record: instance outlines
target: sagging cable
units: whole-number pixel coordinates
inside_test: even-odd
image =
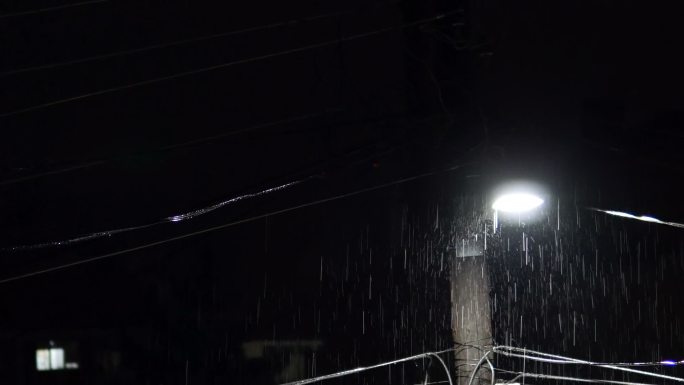
[[[303,179],[290,182],[256,192],[240,195],[209,206],[183,213],[163,218],[151,223],[96,232],[71,238],[61,240],[25,245],[14,246],[2,249],[5,251],[19,251],[34,250],[55,247],[59,247],[106,237],[128,232],[145,229],[156,226],[171,223],[175,223],[195,218],[209,213],[226,206],[242,201],[270,194],[296,186],[316,177],[317,176],[311,176]]]

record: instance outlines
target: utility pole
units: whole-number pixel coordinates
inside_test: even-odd
[[[459,385],[468,385],[469,378],[478,360],[483,356],[487,349],[492,343],[490,287],[489,275],[482,245],[478,244],[482,239],[468,242],[464,240],[461,249],[457,251],[457,256],[453,259],[451,269],[451,324],[453,340],[457,351],[455,357],[456,371]],[[489,383],[489,372],[481,371],[479,376],[482,380],[486,375]]]

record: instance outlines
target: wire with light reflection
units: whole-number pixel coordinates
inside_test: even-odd
[[[471,385],[475,379],[484,379],[493,384],[497,383],[494,373],[511,374],[515,377],[497,382],[503,384],[514,384],[518,379],[532,378],[559,381],[620,385],[654,385],[649,383],[617,380],[564,376],[551,374],[515,371],[495,368],[488,356],[492,354],[500,354],[505,356],[557,364],[571,364],[595,366],[613,370],[623,371],[635,374],[684,383],[684,379],[641,370],[630,369],[622,366],[631,365],[656,364],[654,363],[602,363],[588,361],[509,346],[493,346],[479,360],[470,374],[468,384]],[[453,385],[453,380],[448,368],[439,355],[450,352],[456,352],[466,347],[461,347],[434,352],[430,352],[390,361],[365,367],[360,367],[306,379],[286,383],[281,385],[303,385],[325,381],[392,365],[430,357],[436,357],[442,365],[448,377],[447,381],[426,382],[422,384],[439,384],[448,383]],[[475,376],[484,362],[490,366],[491,378],[483,378]],[[456,376],[461,379],[464,376]]]
[[[607,210],[595,208],[589,208],[590,210],[604,213],[608,215],[645,222],[663,225],[680,228],[684,228],[684,224],[675,222],[662,221],[662,220],[649,216],[642,215],[640,216],[624,212],[612,210]]]
[[[497,354],[501,354],[505,356],[512,357],[541,362],[555,364],[569,364],[593,366],[618,371],[648,376],[680,382],[684,382],[683,378],[654,373],[630,368],[630,366],[646,366],[642,364],[651,364],[652,367],[656,362],[650,363],[637,362],[633,363],[609,363],[595,362],[577,359],[559,355],[546,353],[528,349],[502,345],[503,346],[495,346],[492,350]],[[673,366],[674,361],[660,361],[660,365],[667,366]]]
[[[0,251],[25,251],[65,246],[120,234],[145,229],[164,224],[175,223],[195,218],[209,213],[221,208],[247,199],[254,198],[277,192],[300,184],[309,180],[321,177],[326,173],[320,169],[320,163],[280,179],[289,178],[289,182],[272,187],[256,192],[244,194],[224,200],[214,204],[186,212],[165,217],[153,222],[120,228],[99,231],[70,238],[52,241],[6,247],[0,249]],[[374,153],[369,156],[347,162],[346,166],[354,166],[389,154],[402,146],[393,146],[386,150]],[[194,140],[183,144],[168,146],[166,148],[177,148],[191,143],[196,144],[205,140]],[[364,147],[360,147],[340,157],[346,159]],[[236,132],[249,130],[245,129]]]
[[[635,362],[631,363],[623,362],[617,363],[595,362],[573,358],[555,354],[551,354],[528,349],[502,345],[493,347],[492,352],[503,356],[550,364],[567,365],[575,365],[595,367],[632,374],[656,378],[660,380],[666,380],[678,382],[684,382],[683,378],[630,368],[637,366],[673,366],[684,362],[684,361],[673,361],[667,360],[656,362]],[[513,383],[518,379],[527,377],[552,380],[610,384],[623,385],[653,385],[640,382],[620,381],[613,380],[563,376],[541,373],[530,373],[523,371],[508,371],[496,368],[496,371],[517,375],[503,383]]]
[[[337,195],[308,202],[282,209],[276,210],[246,218],[233,221],[219,225],[141,245],[63,264],[50,267],[22,274],[0,279],[0,284],[7,283],[43,274],[102,260],[129,253],[146,249],[171,242],[177,241],[255,221],[282,214],[335,201],[410,182],[438,174],[451,172],[462,169],[469,165],[478,163],[476,162],[470,162],[446,168],[399,179],[373,186],[364,188],[350,192]]]
[[[174,223],[188,220],[209,213],[225,206],[233,204],[241,201],[266,195],[290,188],[316,177],[315,175],[301,180],[297,180],[252,193],[244,194],[225,200],[209,206],[183,213],[166,217],[154,222],[141,225],[127,227],[97,232],[72,238],[56,241],[25,245],[15,246],[3,249],[5,251],[10,251],[33,250],[61,246],[65,246],[86,241],[107,237],[123,233],[150,228],[156,226],[168,223]]]

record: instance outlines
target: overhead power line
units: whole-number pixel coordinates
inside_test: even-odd
[[[241,134],[271,127],[283,124],[298,122],[323,116],[329,113],[342,111],[339,109],[333,109],[327,111],[316,113],[311,113],[259,124],[204,137],[194,139],[157,148],[151,149],[144,153],[169,151],[203,144]],[[126,155],[105,159],[98,159],[65,166],[42,172],[7,179],[0,181],[0,186],[5,186],[33,180],[48,176],[56,175],[74,171],[92,168],[104,165],[122,158],[140,156],[140,152],[126,156]]]
[[[600,209],[596,208],[587,208],[592,211],[601,212],[610,215],[639,221],[656,224],[665,225],[678,228],[684,228],[684,223],[680,223],[668,221],[663,221],[659,219],[649,216],[645,216],[643,215],[639,216],[632,214],[620,211]]]
[[[162,218],[156,221],[138,225],[102,231],[62,240],[28,245],[11,247],[5,250],[9,251],[32,250],[69,245],[101,238],[109,237],[120,234],[149,228],[164,224],[180,222],[204,215],[231,204],[245,200],[266,195],[296,186],[316,176],[309,177],[265,189],[257,192],[240,195],[217,203],[209,206],[183,213]]]
[[[56,11],[71,8],[94,4],[99,3],[104,3],[110,0],[89,0],[91,1],[86,1],[61,5],[30,10],[13,12],[11,13],[0,14],[0,19],[22,16],[24,16],[42,13]]]
[[[81,58],[62,61],[0,72],[0,77],[4,77],[36,71],[51,69],[72,65],[84,63],[140,53],[153,50],[178,46],[225,37],[233,36],[247,33],[290,26],[305,22],[309,22],[328,18],[342,16],[356,11],[342,11],[337,12],[322,14],[304,18],[294,19],[263,25],[250,27],[242,29],[205,35],[196,37],[188,38],[162,43],[154,44],[142,47],[117,51],[96,55]]]
[[[410,182],[430,176],[438,174],[451,172],[462,168],[470,163],[466,163],[443,169],[424,173],[357,190],[352,192],[345,193],[301,204],[230,222],[196,231],[133,247],[97,256],[76,261],[6,278],[0,279],[0,284],[7,283],[39,275],[101,260],[121,255],[154,247],[160,245],[228,228],[273,216],[282,214],[326,203],[351,197],[397,185]]]
[[[254,191],[224,199],[216,203],[179,214],[165,216],[154,221],[140,224],[130,225],[123,227],[105,230],[100,230],[63,239],[2,248],[0,251],[7,251],[11,252],[44,249],[61,247],[89,241],[101,238],[107,238],[121,234],[150,228],[161,225],[175,223],[196,218],[233,204],[252,198],[260,197],[294,187],[310,180],[318,178],[326,173],[320,171],[321,164],[319,164],[278,179],[290,181],[285,183],[281,182],[274,186],[258,191]],[[348,166],[354,166],[386,155],[403,146],[396,146],[346,164]],[[346,157],[363,149],[359,148],[348,153]]]
[[[432,22],[446,17],[456,12],[448,12],[396,26],[388,27],[384,28],[327,41],[307,45],[296,48],[266,54],[201,68],[177,73],[128,84],[91,92],[67,98],[60,99],[0,114],[0,118],[3,118],[35,111],[55,106],[134,88],[158,83],[222,69],[234,66],[273,58],[325,47],[341,43],[365,38],[389,32]]]
[[[221,32],[160,43],[150,45],[142,47],[122,50],[79,58],[21,68],[0,72],[0,77],[4,77],[37,71],[57,68],[71,65],[84,63],[140,53],[155,50],[226,37],[238,35],[247,33],[292,26],[302,23],[353,14],[362,11],[366,11],[370,8],[379,8],[387,6],[400,4],[401,0],[384,3],[374,4],[370,7],[365,7],[358,9],[320,14],[312,16],[276,22],[268,24],[249,27],[243,29]],[[108,1],[110,0],[98,0],[92,2]]]

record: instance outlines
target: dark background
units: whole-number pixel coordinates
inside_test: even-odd
[[[222,4],[188,2],[130,2],[114,0],[54,10],[54,1],[4,2],[0,7],[0,271],[0,382],[5,383],[271,383],[291,358],[281,350],[268,359],[248,360],[240,347],[247,341],[322,341],[319,352],[306,352],[307,375],[315,375],[450,346],[448,281],[449,245],[481,222],[490,186],[511,176],[542,179],[552,194],[545,221],[526,230],[554,256],[538,262],[536,270],[520,261],[520,249],[507,246],[525,230],[513,226],[494,249],[493,294],[508,301],[493,314],[496,341],[602,360],[682,358],[681,274],[684,269],[681,232],[651,224],[629,223],[586,211],[587,206],[621,210],[684,223],[684,208],[681,204],[683,98],[679,41],[683,31],[676,10],[633,2],[579,1],[566,3],[481,1],[249,2]],[[229,205],[197,218],[66,245],[21,251],[12,247],[70,239],[82,235],[143,224],[300,179],[294,187]],[[35,373],[34,352],[51,341],[70,348],[82,367],[73,372]],[[255,216],[257,220],[64,269],[10,281],[4,280]],[[425,177],[277,215],[263,214],[428,173]],[[186,43],[134,50],[187,39]],[[419,382],[404,373],[403,383]]]

